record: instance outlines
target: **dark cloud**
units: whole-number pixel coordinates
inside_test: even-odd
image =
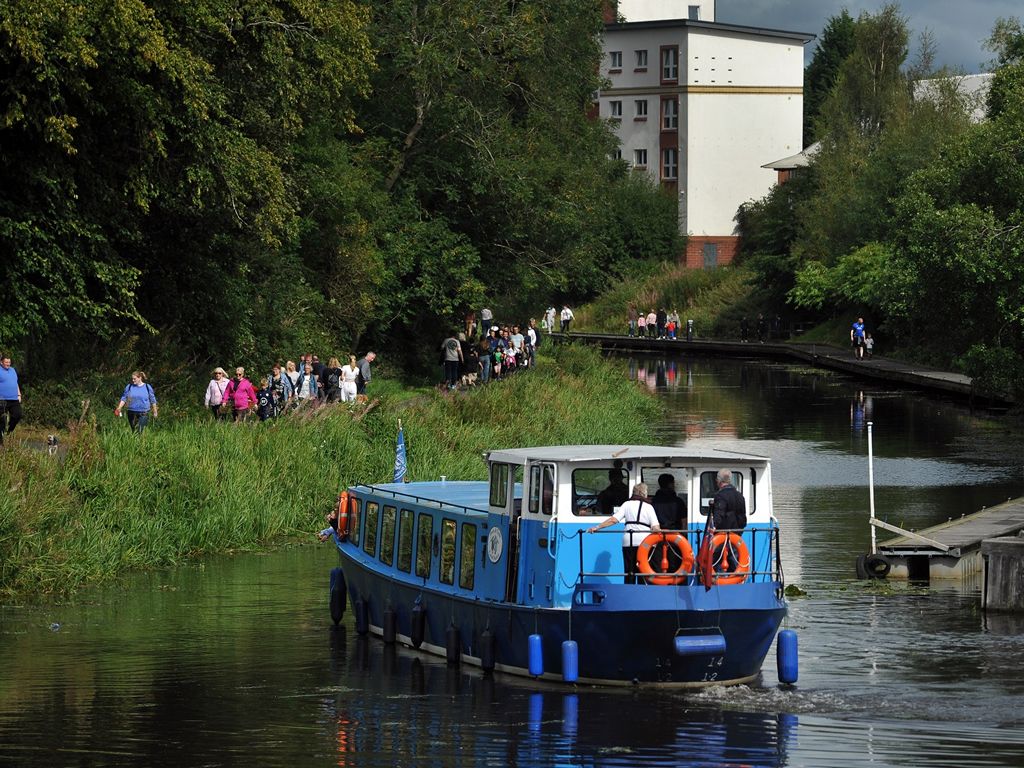
[[[988,37],[997,18],[1024,15],[1024,4],[1019,0],[905,0],[899,4],[913,34],[912,56],[916,46],[917,35],[928,29],[933,34],[938,50],[937,63],[971,73],[978,72],[993,56],[981,45]],[[844,7],[855,17],[864,11],[875,12],[882,7],[882,2],[862,0],[750,0],[716,0],[716,21],[820,34],[828,18],[841,12]],[[812,41],[807,47],[808,59],[816,43]]]

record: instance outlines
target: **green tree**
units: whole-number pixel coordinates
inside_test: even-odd
[[[841,65],[853,51],[855,23],[848,11],[844,8],[839,15],[830,17],[824,28],[809,65],[805,68],[804,83],[804,126],[803,143],[806,148],[817,140],[816,125],[822,106],[835,84]]]

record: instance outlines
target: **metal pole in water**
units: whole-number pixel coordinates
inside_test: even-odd
[[[870,526],[871,538],[871,555],[877,554],[876,539],[876,528],[873,522],[875,519],[875,514],[873,462],[873,422],[867,421],[867,428],[868,462],[869,488],[869,513],[871,522]]]

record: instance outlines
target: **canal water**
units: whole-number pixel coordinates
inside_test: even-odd
[[[760,361],[622,359],[624,374],[657,393],[668,409],[657,435],[665,444],[691,441],[772,456],[775,512],[782,522],[785,578],[807,593],[792,599],[787,625],[800,635],[800,681],[791,690],[778,686],[772,653],[757,685],[692,693],[561,688],[453,668],[429,657],[356,636],[349,614],[340,629],[331,628],[326,605],[327,576],[336,559],[329,546],[295,547],[265,555],[210,558],[172,571],[134,575],[117,587],[87,592],[68,606],[0,607],[0,765],[35,766],[671,766],[1022,766],[1024,758],[1024,619],[981,613],[977,584],[937,586],[857,582],[853,559],[869,547],[866,422],[873,421],[878,514],[897,524],[919,528],[1024,494],[1024,434],[1004,422],[943,399],[866,384],[837,374]]]

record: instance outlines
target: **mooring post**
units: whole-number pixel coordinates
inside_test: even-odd
[[[876,540],[875,511],[873,476],[873,422],[867,421],[867,428],[868,462],[869,488],[869,507],[871,538],[871,555],[877,554]]]

